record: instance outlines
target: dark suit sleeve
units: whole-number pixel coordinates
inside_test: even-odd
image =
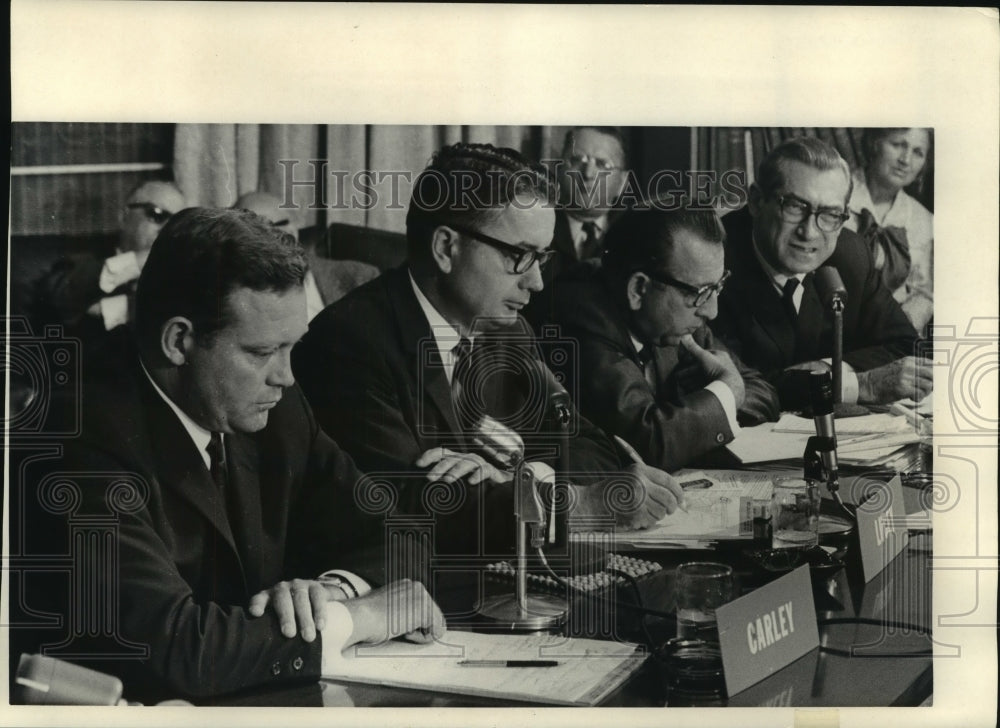
[[[650,464],[666,470],[676,470],[706,452],[734,439],[722,406],[714,394],[703,389],[688,394],[682,406],[657,400],[640,367],[616,340],[571,328],[567,333],[579,341],[581,357],[579,394],[582,407],[598,426],[625,439]]]
[[[707,348],[722,350],[729,354],[737,368],[743,380],[745,388],[745,400],[738,409],[737,418],[740,426],[753,426],[765,422],[778,420],[781,410],[777,391],[760,372],[748,366],[719,339],[714,338],[710,331],[706,329],[706,342]]]
[[[76,255],[66,257],[59,261],[35,285],[35,306],[41,318],[46,322],[73,325],[77,323],[86,315],[88,308],[105,295],[99,287],[100,276],[104,261],[97,256],[87,255]]]
[[[869,249],[856,236],[850,235],[850,245],[843,244],[843,253],[856,259],[855,268],[848,273],[857,279],[857,284],[851,287],[860,292],[860,299],[852,317],[856,321],[853,330],[845,322],[844,360],[856,370],[863,371],[889,363],[905,356],[914,355],[917,333],[903,310],[883,282],[879,271],[875,269]],[[847,266],[840,263],[839,267],[843,272]],[[838,259],[842,252],[838,248]],[[848,299],[848,307],[853,304]]]
[[[117,550],[117,573],[110,569],[100,573],[102,588],[119,600],[119,622],[115,638],[148,649],[148,658],[142,661],[120,662],[116,671],[123,676],[127,688],[137,686],[155,695],[196,699],[257,686],[319,677],[321,669],[321,637],[310,644],[299,638],[285,638],[271,609],[260,618],[251,617],[244,606],[197,601],[182,573],[186,561],[198,562],[211,556],[198,550],[186,552],[182,544],[166,542],[179,537],[158,531],[147,508],[129,509],[130,498],[119,499],[114,545]],[[79,514],[109,514],[104,498],[109,486],[123,475],[148,483],[153,476],[140,472],[96,448],[75,444],[70,447],[64,467],[74,472],[100,474],[87,479]],[[101,650],[115,650],[115,643],[105,641]],[[105,669],[106,659],[90,665],[97,669]],[[172,558],[171,549],[183,555],[179,562]],[[69,610],[87,608],[71,601]],[[160,503],[150,503],[150,509],[163,507]]]

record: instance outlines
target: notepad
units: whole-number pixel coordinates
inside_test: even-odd
[[[542,634],[488,634],[448,630],[439,641],[427,644],[393,641],[374,646],[357,645],[346,650],[340,659],[329,661],[324,666],[324,679],[497,698],[543,704],[587,706],[596,705],[624,683],[644,662],[645,654],[634,644]],[[556,660],[559,664],[553,667],[464,667],[458,663],[463,660]]]

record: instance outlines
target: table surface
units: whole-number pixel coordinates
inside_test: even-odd
[[[645,707],[671,705],[727,706],[914,706],[931,703],[933,683],[932,657],[925,653],[933,647],[932,638],[922,631],[931,625],[931,578],[932,536],[914,533],[906,549],[867,585],[856,567],[857,553],[849,552],[846,567],[822,579],[814,576],[813,583],[821,646],[733,697],[693,697],[671,691],[663,664],[654,653],[636,675],[603,704],[611,706]],[[516,706],[522,703],[425,691],[323,681],[291,688],[255,692],[219,700],[213,704],[252,705],[438,707]],[[661,563],[663,570],[639,580],[645,606],[669,612],[674,566],[684,560],[722,560],[733,564],[743,594],[747,593],[771,578],[752,566],[743,548],[722,549],[712,552],[668,551],[631,554]],[[640,642],[648,635],[657,645],[674,635],[674,619],[646,618],[644,632],[638,631],[639,620],[627,606],[618,606],[617,638]],[[436,595],[452,627],[469,628],[468,604],[462,602],[461,580],[450,586],[443,580]],[[903,488],[908,512],[925,508],[917,488]],[[836,505],[824,499],[824,511],[835,512]],[[850,620],[843,623],[823,624],[830,619]],[[920,632],[896,624],[919,625]]]

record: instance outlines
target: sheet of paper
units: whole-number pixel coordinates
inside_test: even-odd
[[[757,463],[791,459],[801,459],[809,436],[814,434],[814,430],[808,434],[774,432],[776,423],[764,423],[753,427],[743,427],[734,440],[727,445],[727,449],[744,464]]]
[[[835,419],[835,429],[838,436],[894,433],[913,432],[913,425],[906,417],[887,413],[879,413],[853,417]],[[805,418],[789,413],[784,413],[774,427],[774,432],[782,432],[804,434],[808,435],[815,434],[816,429],[813,419]]]
[[[328,662],[324,669],[324,678],[343,681],[425,689],[453,693],[487,696],[546,703],[590,705],[597,702],[617,686],[643,662],[644,656],[636,651],[636,644],[538,634],[513,635],[448,631],[439,641],[425,645],[396,641],[374,646],[357,646],[347,649],[339,660]],[[469,667],[458,664],[463,660],[555,660],[559,664],[553,667]]]

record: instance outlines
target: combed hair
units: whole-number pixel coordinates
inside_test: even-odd
[[[759,166],[756,182],[765,195],[771,195],[783,186],[784,178],[781,164],[786,161],[796,161],[818,170],[825,171],[836,169],[842,170],[848,182],[848,189],[845,203],[850,199],[853,182],[848,164],[836,150],[826,142],[814,137],[797,137],[783,142],[774,148],[764,159]]]
[[[194,207],[183,210],[174,215],[162,229],[152,247],[139,279],[136,300],[136,327],[140,339],[157,335],[164,322],[175,315],[191,319],[198,339],[210,336],[226,325],[228,312],[225,303],[229,294],[237,288],[283,293],[303,284],[308,267],[302,248],[294,237],[274,227],[264,218],[246,210],[214,209]]]
[[[469,225],[490,218],[509,206],[519,196],[528,195],[550,205],[554,204],[555,183],[550,180],[544,167],[528,160],[514,149],[497,147],[489,144],[458,143],[438,150],[415,181],[406,218],[407,236],[410,255],[426,255],[430,236],[437,225],[451,223]]]
[[[604,242],[605,247],[602,259],[602,275],[614,282],[624,282],[634,273],[640,271],[647,272],[664,271],[669,261],[677,232],[687,230],[710,243],[722,245],[726,237],[725,230],[717,214],[711,209],[691,209],[669,210],[650,207],[630,209],[611,225]]]

